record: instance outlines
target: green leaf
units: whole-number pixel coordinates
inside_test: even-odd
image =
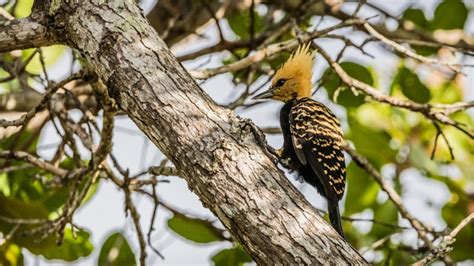
[[[355,116],[353,112],[348,112],[348,121],[350,128],[350,130],[347,137],[353,142],[357,151],[368,158],[370,162],[374,164],[376,167],[380,167],[387,163],[391,162],[395,160],[396,151],[390,148],[390,144],[391,136],[385,131],[372,128],[361,124]]]
[[[402,66],[399,70],[392,83],[392,92],[396,88],[398,89],[409,99],[419,103],[427,103],[431,99],[431,95],[430,91],[426,85],[422,83],[417,74],[416,74],[409,69],[404,66]]]
[[[0,194],[2,194],[7,197],[9,197],[11,194],[11,188],[9,179],[7,173],[1,173],[0,176]]]
[[[250,23],[251,25],[250,15],[248,10],[242,10],[244,11],[234,13],[227,17],[228,24],[234,33],[242,39],[246,39],[250,38]],[[264,24],[263,18],[256,12],[253,12],[254,16],[254,32],[257,33],[262,31]]]
[[[120,232],[116,232],[108,236],[108,237],[102,246],[98,260],[98,266],[116,266],[125,265],[129,266],[136,265],[136,259],[134,254],[128,242],[124,236]]]
[[[252,262],[252,259],[239,244],[238,246],[228,249],[224,249],[220,251],[212,257],[212,260],[216,266],[232,266],[237,265],[235,266],[241,265]]]
[[[447,227],[451,229],[455,228],[466,216],[468,216],[472,207],[472,200],[465,196],[464,192],[461,194],[452,193],[450,201],[442,208],[442,216],[444,220],[447,224]],[[474,254],[472,251],[472,243],[474,243],[474,226],[467,225],[455,237],[456,241],[453,245],[453,250],[450,255],[455,261],[474,260]]]
[[[398,211],[392,201],[387,200],[382,204],[378,204],[373,208],[374,214],[374,220],[385,223],[389,224],[398,225]],[[371,236],[375,237],[375,239],[380,239],[384,237],[389,234],[393,233],[394,229],[383,225],[382,224],[374,223],[370,233]]]
[[[33,5],[33,0],[18,0],[17,3],[14,14],[16,18],[23,18],[28,16],[31,14],[31,10]]]
[[[12,135],[6,138],[0,139],[0,149],[5,150],[19,150],[26,151],[31,153],[35,153],[36,149],[39,139],[39,134],[26,130],[20,130],[19,132]]]
[[[429,47],[421,45],[416,45],[412,44],[411,46],[415,51],[417,54],[428,57],[429,56],[436,54],[438,52],[439,48],[435,47]]]
[[[452,29],[463,29],[466,20],[468,15],[468,11],[465,5],[462,1],[456,0],[445,0],[440,3],[437,7],[434,13],[434,17],[432,23],[432,30],[439,29],[449,30]]]
[[[35,176],[43,176],[47,180],[50,175],[38,168],[30,168],[32,169],[19,170],[11,172],[7,174],[0,174],[0,193],[8,197],[20,200],[26,208],[21,208],[17,210],[26,213],[29,208],[25,206],[31,206],[36,209],[39,205],[49,213],[59,211],[66,202],[69,197],[72,182],[66,186],[58,187],[48,187],[42,180],[38,180]],[[89,189],[84,200],[81,204],[83,204],[93,196],[97,190],[99,182],[95,182]],[[87,174],[83,179],[78,187],[81,191],[91,177]]]
[[[11,241],[21,247],[27,248],[32,254],[41,255],[48,259],[60,259],[68,261],[73,261],[90,254],[93,248],[89,240],[89,233],[83,230],[78,230],[74,235],[70,228],[66,228],[64,235],[64,239],[61,246],[57,246],[57,236],[53,234],[40,241],[36,235],[32,235],[22,236],[21,234],[15,235]],[[20,199],[6,197],[0,194],[0,215],[11,218],[28,219],[48,219],[50,212],[40,201],[25,202]],[[11,231],[13,225],[5,222],[0,222],[0,231],[6,234]],[[22,227],[23,230],[33,229],[36,226],[31,225]]]
[[[410,149],[409,158],[411,165],[421,170],[426,170],[430,172],[436,172],[437,170],[437,166],[435,162],[430,158],[430,153],[417,144],[412,144],[411,146],[410,144]],[[443,141],[440,139],[438,139],[439,142]]]
[[[348,87],[342,83],[341,79],[333,72],[331,68],[328,68],[325,72],[322,78],[322,86],[327,90],[329,98],[337,103],[342,105],[346,107],[356,107],[364,103],[365,96],[361,94],[355,95],[353,91]],[[340,65],[348,75],[356,79],[369,85],[373,85],[374,81],[372,75],[368,69],[363,66],[353,62],[342,62]]]
[[[46,211],[53,212],[58,212],[66,202],[69,197],[72,182],[59,187],[55,186],[53,187],[49,186],[45,183],[53,177],[50,173],[46,173],[42,169],[33,167],[25,169],[13,171],[6,173],[0,174],[0,193],[8,197],[18,199],[24,204],[26,208],[19,208],[18,210],[27,212],[29,203],[36,209],[40,204],[42,209],[46,208]],[[97,190],[99,182],[95,181],[91,186],[81,204],[83,204],[93,196]],[[59,164],[63,169],[73,170],[75,167],[72,159],[67,158]],[[82,179],[78,187],[79,190],[82,190],[91,177],[90,175],[86,175]],[[8,138],[0,141],[0,147],[6,146],[8,147],[13,140]],[[21,166],[25,164],[18,162],[6,162],[12,166]],[[23,138],[27,132],[18,135],[18,142],[22,144]],[[35,147],[34,141],[31,141],[30,147]],[[37,176],[42,176],[42,179],[38,179]],[[41,218],[48,218],[47,214],[46,216]]]
[[[463,97],[463,89],[460,85],[459,83],[454,80],[450,80],[445,82],[440,86],[436,88],[432,88],[431,91],[433,96],[432,100],[437,102],[438,103],[453,103],[457,102],[462,101]]]
[[[411,8],[407,8],[404,12],[402,16],[402,19],[413,22],[416,26],[422,29],[429,30],[430,30],[431,25],[431,21],[427,20],[423,11],[419,9]],[[418,54],[425,56],[429,56],[435,54],[438,50],[438,48],[434,47],[430,47],[414,45],[410,45],[416,52]]]
[[[58,188],[48,188],[39,200],[40,201],[52,212],[62,208],[68,199],[70,194],[70,185]],[[94,196],[97,191],[100,182],[96,181],[96,182],[92,183],[87,192],[86,195],[82,201],[81,205],[85,204],[88,201]],[[83,177],[83,179],[77,188],[78,190],[83,191],[84,187],[91,177],[92,176],[88,175]]]
[[[221,235],[217,232],[212,224],[208,221],[200,219],[192,218],[187,217],[183,215],[175,215],[167,222],[169,228],[179,235],[186,239],[190,240],[197,243],[208,243],[216,241],[222,241],[223,239]]]
[[[49,216],[49,211],[40,203],[35,201],[31,202],[26,202],[20,199],[8,197],[3,196],[5,195],[0,194],[0,215],[13,218],[26,219],[45,219]],[[0,222],[0,230],[5,233],[2,228],[3,222]]]
[[[44,241],[39,241],[32,239],[27,243],[24,243],[25,247],[34,254],[43,256],[47,259],[59,259],[67,261],[74,261],[82,257],[88,256],[93,250],[93,246],[89,239],[90,234],[82,229],[73,233],[71,229],[67,228],[64,233],[64,238],[62,243],[59,247],[56,243],[56,236],[50,236],[43,240]]]
[[[407,20],[412,22],[416,25],[422,28],[427,28],[429,24],[429,22],[426,18],[423,11],[419,9],[409,8],[405,10],[403,14],[402,19]]]
[[[347,189],[346,196],[344,211],[344,216],[349,216],[355,213],[359,213],[373,205],[377,199],[377,195],[380,189],[376,182],[367,174],[367,172],[360,168],[352,161],[347,168],[347,181],[348,185]],[[363,186],[360,184],[364,184]]]
[[[20,247],[12,243],[8,242],[1,245],[0,246],[0,265],[7,266],[12,266],[23,265],[24,263],[23,259],[23,255]]]

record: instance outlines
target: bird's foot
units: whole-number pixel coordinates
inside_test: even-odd
[[[295,170],[295,168],[292,162],[291,158],[280,158],[279,161],[282,166],[290,170]]]
[[[279,163],[280,161],[280,156],[278,156],[282,153],[281,149],[277,150],[276,150],[267,143],[266,138],[264,134],[253,122],[253,121],[247,118],[241,118],[241,120],[244,126],[244,128],[246,127],[250,128],[250,129],[256,140],[258,144],[258,145],[262,147],[264,152],[272,161],[275,165]]]

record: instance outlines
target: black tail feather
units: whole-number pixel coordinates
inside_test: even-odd
[[[328,201],[328,206],[329,218],[332,225],[340,235],[344,238],[345,238],[344,232],[342,227],[339,209],[338,202],[336,201]]]

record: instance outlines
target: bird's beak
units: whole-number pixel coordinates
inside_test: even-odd
[[[252,100],[256,100],[267,99],[272,98],[274,96],[274,92],[273,88],[270,88],[270,89],[254,96],[253,98],[252,96]]]

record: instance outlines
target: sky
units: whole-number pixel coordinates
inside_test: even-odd
[[[80,208],[75,217],[75,223],[92,232],[91,236],[95,248],[93,254],[86,258],[74,263],[74,265],[95,265],[102,243],[111,232],[120,231],[124,233],[138,256],[138,245],[131,217],[124,217],[124,195],[110,181],[102,182],[95,196],[84,206]],[[174,265],[179,264],[185,265],[196,264],[208,265],[210,256],[223,248],[231,247],[230,243],[221,243],[200,245],[188,242],[166,229],[166,220],[171,217],[171,213],[159,208],[153,239],[153,244],[166,258],[163,262],[149,250],[147,263],[152,264]],[[164,157],[127,117],[117,117],[113,144],[113,153],[123,165],[130,169],[131,174],[145,170],[150,166],[159,164]],[[404,193],[404,202],[410,212],[423,221],[429,221],[437,228],[442,228],[444,224],[435,208],[425,208],[422,198],[428,198],[437,206],[442,206],[450,196],[444,184],[436,181],[426,181],[414,172],[405,172],[402,177],[402,183],[408,178],[412,184]],[[169,183],[162,183],[157,188],[159,197],[177,208],[197,217],[215,219],[211,212],[202,206],[197,196],[190,192],[185,181],[178,177],[168,177]],[[381,88],[387,88],[390,80],[390,76],[397,67],[399,62],[395,56],[391,55],[378,45],[370,45],[367,50],[375,56],[375,60],[364,56],[353,48],[346,53],[346,59],[360,62],[377,70],[381,75],[379,82]],[[223,104],[230,102],[238,96],[243,87],[234,88],[230,74],[223,74],[208,80],[202,84],[202,88],[217,102]],[[237,110],[237,114],[250,118],[259,126],[278,126],[279,103],[269,102],[247,111]],[[397,15],[408,6],[421,7],[432,14],[437,1],[425,1],[381,0],[371,2],[387,8],[390,13]],[[204,31],[208,38],[200,39],[184,45],[176,45],[172,51],[178,56],[217,43],[215,26],[211,26]],[[148,229],[153,206],[149,200],[140,196],[135,196],[134,201],[141,216],[142,228]],[[295,181],[292,175],[287,176],[302,192],[315,207],[325,209],[325,202],[312,187]],[[72,59],[68,53],[48,71],[52,77],[59,79],[64,75],[63,70],[68,68]],[[53,129],[49,124],[41,134],[40,145],[56,143],[60,140]],[[64,261],[49,261],[27,254],[24,265],[64,265]],[[314,97],[328,106],[340,117],[344,116],[343,110],[329,101],[322,89]],[[341,43],[326,40],[317,42],[333,56],[342,47]],[[327,66],[321,56],[317,56],[313,80],[317,80]],[[214,55],[205,67],[221,66],[222,55]],[[185,68],[195,69],[208,59],[207,58],[184,63]],[[282,139],[278,136],[268,136],[269,143],[275,147],[281,147]],[[472,88],[474,74],[472,68],[464,70],[468,75],[466,87]],[[221,25],[228,40],[235,38],[224,21]],[[44,149],[39,154],[47,158],[51,157],[55,149]],[[370,230],[370,224],[363,223],[354,223],[361,230]],[[154,1],[145,1],[143,7],[147,12],[153,5]],[[321,24],[320,28],[336,23],[328,18]],[[394,170],[386,166],[381,173],[387,175]],[[417,236],[408,232],[405,236],[407,242]],[[372,12],[361,12],[362,17],[371,17]],[[474,93],[470,91],[467,98],[474,99]],[[371,213],[363,213],[363,217],[370,217]],[[473,24],[473,17],[468,20]],[[426,193],[428,185],[430,193]]]

